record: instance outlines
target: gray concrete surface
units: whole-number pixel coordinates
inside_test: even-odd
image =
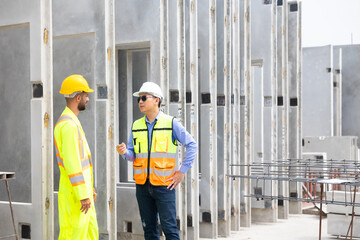
[[[319,220],[318,216],[314,215],[301,214],[297,215],[291,213],[288,220],[279,219],[277,223],[259,224],[252,224],[250,228],[241,228],[241,230],[236,232],[232,232],[230,238],[218,238],[218,240],[276,240],[314,240],[319,238]],[[325,218],[322,222],[322,240],[339,239],[335,236],[327,235],[327,219]],[[205,238],[201,238],[201,240],[206,240]]]

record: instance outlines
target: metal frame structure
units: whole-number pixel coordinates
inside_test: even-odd
[[[339,205],[352,207],[351,214],[351,221],[347,230],[346,239],[349,235],[352,240],[353,232],[353,228],[355,212],[355,207],[360,207],[360,202],[356,200],[356,195],[357,189],[360,185],[360,163],[356,160],[340,160],[308,159],[288,159],[284,161],[282,160],[263,163],[256,163],[241,165],[232,164],[231,167],[235,167],[246,168],[250,175],[230,175],[228,177],[248,179],[254,183],[253,191],[248,195],[244,196],[254,198],[258,201],[277,200],[283,200],[297,202],[310,202],[316,204],[320,204],[319,211],[319,239],[321,239],[322,221],[321,222],[323,213],[322,208],[323,204]],[[272,187],[272,182],[281,182],[301,184],[305,194],[294,196],[280,196],[277,194],[265,194],[268,192],[273,193],[272,189],[266,190],[267,187]],[[316,184],[320,184],[320,196],[317,198],[311,195],[311,194],[304,185],[304,183],[314,184],[316,189]],[[343,201],[335,200],[335,186],[342,186],[343,190],[340,193],[344,195]],[[353,193],[352,197],[348,197],[349,193]],[[327,192],[324,195],[324,188]],[[270,181],[270,185],[265,183]]]

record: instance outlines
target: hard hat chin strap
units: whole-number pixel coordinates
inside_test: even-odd
[[[78,94],[82,93],[82,91],[77,91],[75,92],[71,93],[73,94],[68,95],[64,94],[64,97],[67,98],[73,98]]]

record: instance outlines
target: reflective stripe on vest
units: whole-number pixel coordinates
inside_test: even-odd
[[[73,175],[68,175],[71,183],[73,185],[71,186],[76,186],[82,184],[86,183],[85,182],[84,176],[83,175],[81,171],[80,173],[72,174]]]
[[[151,154],[151,158],[165,158],[176,159],[177,154],[175,153],[162,153],[152,152]],[[136,156],[137,159],[148,158],[148,153],[137,153]]]
[[[144,168],[140,169],[134,169],[134,175],[137,174],[143,174],[145,172],[146,175],[147,173],[147,168],[144,169]],[[151,169],[150,172],[152,172]]]

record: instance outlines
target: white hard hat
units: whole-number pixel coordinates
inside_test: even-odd
[[[138,97],[139,97],[141,93],[147,93],[159,98],[162,99],[164,98],[160,86],[153,82],[144,82],[138,92],[133,93],[133,96]]]

